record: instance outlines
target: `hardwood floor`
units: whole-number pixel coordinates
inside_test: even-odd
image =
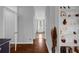
[[[39,39],[34,39],[33,42],[33,44],[17,44],[17,50],[15,52],[15,49],[14,44],[11,44],[11,53],[48,53],[48,51],[45,41],[45,39],[42,40],[42,42],[39,42]]]
[[[33,53],[33,45],[31,44],[17,44],[17,50],[15,52],[15,49],[14,44],[12,44],[10,45],[14,47],[11,47],[11,53]]]
[[[48,53],[47,45],[46,44],[46,40],[44,39],[40,41],[39,39],[34,39],[34,45],[33,43],[34,47],[33,48],[35,53]]]

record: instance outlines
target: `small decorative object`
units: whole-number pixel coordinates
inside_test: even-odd
[[[67,9],[65,8],[67,7],[63,6],[64,9]]]
[[[64,19],[63,24],[66,25],[67,23],[66,19]]]
[[[76,45],[76,47],[74,47],[74,51],[77,53],[79,53],[79,49]]]
[[[65,11],[61,11],[60,14],[60,16],[66,16],[66,12]]]
[[[68,47],[68,53],[72,53],[72,48],[70,47]]]
[[[77,40],[74,40],[74,43],[77,44]]]
[[[71,17],[70,13],[68,16],[69,17]]]
[[[61,40],[64,44],[66,41],[65,39],[61,39]]]
[[[70,9],[70,6],[68,6],[68,9]]]
[[[62,7],[59,8],[62,9]]]
[[[79,14],[75,14],[76,17],[79,17]]]
[[[76,35],[76,32],[74,32],[72,33]]]
[[[61,46],[60,49],[61,54],[62,53],[66,53],[66,47],[65,46]]]

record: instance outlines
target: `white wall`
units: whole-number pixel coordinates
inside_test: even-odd
[[[46,11],[46,7],[44,6],[34,6],[35,16],[34,14],[35,18],[35,19],[40,20],[38,19],[42,20],[46,18],[45,11]]]
[[[46,30],[46,7],[44,6],[40,7],[42,6],[35,6],[34,9],[34,21],[33,19],[34,23],[34,29],[35,27],[34,31],[35,29],[35,34],[36,36],[36,32],[45,32]]]
[[[14,43],[15,41],[15,34],[17,31],[18,35],[17,43],[24,43],[22,44],[27,43],[32,43],[33,39],[33,19],[34,13],[33,15],[34,11],[33,7],[27,7],[29,6],[25,7],[18,7],[18,14],[17,12],[16,5],[15,7],[13,6],[8,6],[3,8],[5,9],[3,10],[1,6],[0,8],[0,20],[1,24],[0,22],[1,29],[0,30],[2,33],[0,33],[0,37],[2,37],[3,34],[4,38],[11,38],[11,42]],[[3,16],[3,20],[2,18]],[[17,26],[18,24],[18,28]],[[2,26],[3,25],[5,26]]]
[[[33,9],[34,11],[33,7],[27,7],[29,6],[25,7],[18,7],[18,14],[17,12],[16,5],[15,7],[13,6],[6,6],[8,7],[4,7],[3,13],[5,13],[1,16],[3,16],[3,22],[4,20],[3,24],[4,22],[4,27],[3,25],[4,29],[3,27],[4,31],[3,29],[4,34],[4,38],[11,38],[11,42],[14,43],[15,41],[15,34],[17,31],[18,35],[18,39],[16,40],[18,44],[19,42],[20,44],[23,43],[23,44],[32,43],[33,39],[33,18],[34,14],[32,13],[34,13]],[[17,23],[16,24],[16,22],[17,22]]]
[[[12,43],[13,42],[15,41],[15,32],[17,32],[17,22],[16,24],[17,20],[17,15],[16,11],[17,13],[17,8],[13,6],[11,7],[12,6],[8,7],[4,7],[3,12],[3,30],[4,38],[10,38]]]
[[[33,34],[34,36],[33,31],[33,22],[34,10],[32,6],[28,7],[30,6],[21,6],[19,7],[18,8],[18,42],[23,43],[27,43],[25,44],[30,43],[34,42],[33,41]]]
[[[3,38],[3,7],[1,5],[0,10],[0,38]]]
[[[49,7],[47,7],[46,12],[46,33],[47,45],[49,52],[52,52],[52,44],[51,33],[51,29],[54,27],[55,23],[55,7],[53,6]]]

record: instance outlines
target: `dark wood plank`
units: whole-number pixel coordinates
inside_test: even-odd
[[[11,53],[33,53],[33,45],[31,44],[17,44],[17,50],[15,52],[15,49],[14,44],[11,44],[12,48],[11,46]]]
[[[34,39],[33,42],[33,44],[17,44],[17,50],[15,52],[15,49],[14,44],[11,44],[11,53],[48,53],[48,51],[45,41],[45,40],[44,38],[40,44],[39,39]]]
[[[34,52],[37,53],[48,53],[47,45],[46,44],[46,40],[44,39],[43,38],[41,42],[40,39],[34,39],[34,46],[33,44]]]

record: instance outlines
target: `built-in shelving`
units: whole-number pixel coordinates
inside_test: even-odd
[[[71,5],[69,9],[68,6],[65,6],[65,9],[62,5],[62,8],[59,7],[59,42],[60,46],[79,46],[79,8],[77,6],[73,7],[75,6],[71,7]],[[74,39],[76,42],[77,43],[74,43]]]

